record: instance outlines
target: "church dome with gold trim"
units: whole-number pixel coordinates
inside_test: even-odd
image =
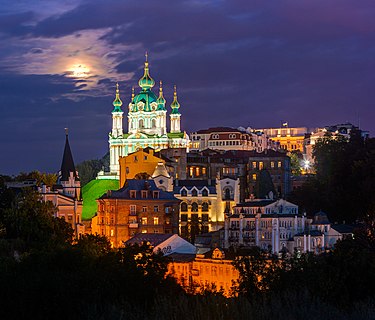
[[[149,69],[147,57],[146,53],[146,60],[144,66],[144,74],[142,78],[138,82],[139,86],[141,87],[141,91],[135,96],[131,103],[132,105],[131,111],[134,112],[142,111],[147,112],[154,111],[157,107],[157,97],[151,89],[155,85],[155,81],[151,77],[149,73]]]

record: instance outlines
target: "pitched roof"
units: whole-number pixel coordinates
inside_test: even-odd
[[[229,127],[213,127],[211,128],[199,130],[195,133],[200,134],[207,134],[215,132],[242,132],[237,129]]]
[[[145,242],[150,244],[151,246],[155,247],[162,243],[174,235],[172,234],[162,234],[142,233],[138,233],[132,238],[125,242],[125,246],[127,243],[131,245],[136,244],[140,245]]]
[[[121,199],[142,200],[162,200],[181,201],[174,197],[173,192],[168,192],[158,188],[153,180],[129,179],[124,183],[124,186],[118,190],[112,190],[103,195],[100,199]],[[159,195],[158,198],[154,198],[152,191],[159,191]],[[142,197],[141,191],[144,190],[148,191],[146,197]],[[135,197],[130,198],[130,191],[136,191]]]
[[[201,190],[205,187],[208,189],[210,194],[216,194],[216,181],[214,180],[179,180],[175,182],[175,184],[173,190],[174,193],[180,193],[181,190],[184,186],[187,190],[191,190],[194,187],[199,190]]]
[[[276,202],[278,200],[265,199],[261,199],[263,200],[258,200],[245,202],[237,204],[235,207],[264,207],[271,204]]]
[[[60,177],[60,181],[67,181],[69,180],[70,172],[74,172],[73,173],[74,178],[79,179],[76,171],[71,150],[69,143],[68,136],[66,133],[66,138],[65,145],[62,162],[61,167]]]
[[[322,211],[319,211],[314,215],[312,225],[329,225],[330,223],[329,218],[328,220],[327,214]]]

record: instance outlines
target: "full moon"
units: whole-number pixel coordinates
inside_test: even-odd
[[[85,78],[89,77],[90,72],[90,68],[87,65],[83,64],[75,64],[68,69],[69,75],[70,77],[79,78]]]

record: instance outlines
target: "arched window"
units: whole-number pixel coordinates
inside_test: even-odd
[[[195,202],[193,202],[191,207],[191,211],[194,212],[198,212],[198,204]]]
[[[156,127],[156,119],[152,119],[151,124],[153,129],[154,128]]]
[[[202,192],[202,196],[207,197],[208,196],[208,192],[207,189],[203,189]]]
[[[139,122],[139,126],[140,130],[142,128],[144,128],[144,123],[143,119],[140,119]]]
[[[186,197],[187,195],[187,190],[186,189],[182,189],[180,193],[181,196]]]
[[[187,212],[188,211],[188,207],[187,203],[183,202],[181,204],[181,211],[183,212]]]
[[[209,211],[209,204],[206,202],[205,201],[202,205],[202,211],[206,212]]]
[[[231,196],[230,193],[230,189],[228,188],[227,187],[224,191],[224,199],[226,200],[230,200]]]
[[[193,189],[191,193],[193,197],[197,197],[198,195],[198,193],[196,189]]]

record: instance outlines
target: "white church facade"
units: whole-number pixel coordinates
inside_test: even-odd
[[[105,178],[119,179],[119,158],[134,152],[141,148],[150,147],[157,151],[162,149],[171,148],[189,148],[190,140],[186,132],[181,131],[180,123],[181,119],[181,115],[179,111],[180,105],[177,99],[177,94],[176,85],[174,88],[174,95],[169,116],[170,120],[170,132],[167,132],[167,116],[166,101],[163,95],[162,83],[160,80],[159,96],[157,97],[152,90],[155,84],[149,73],[149,66],[146,54],[146,60],[144,66],[144,75],[138,82],[141,91],[135,95],[133,90],[131,100],[128,106],[128,131],[124,134],[123,127],[123,117],[122,102],[120,98],[118,84],[116,90],[116,97],[113,103],[114,108],[112,112],[112,130],[109,134],[110,168],[110,173],[99,172],[98,179]]]

